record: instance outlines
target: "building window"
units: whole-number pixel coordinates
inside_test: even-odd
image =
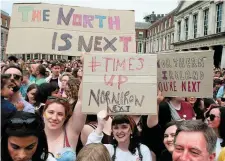
[[[171,43],[174,43],[174,33],[172,33]]]
[[[38,54],[34,54],[34,59],[38,59]]]
[[[185,40],[189,39],[188,38],[188,22],[189,24],[188,19],[187,17],[185,20]]]
[[[61,59],[61,55],[57,55],[57,59]]]
[[[198,37],[197,36],[197,24],[198,20],[197,22],[198,16],[198,14],[194,14],[196,15],[193,15],[193,19],[194,29],[194,38]]]
[[[208,21],[209,9],[205,9],[204,12],[204,36],[207,35],[208,35]]]
[[[138,42],[138,53],[142,53],[142,42]]]
[[[50,55],[50,60],[53,60],[53,55]]]
[[[143,39],[143,32],[139,32],[138,37],[139,39]]]
[[[157,51],[159,51],[160,46],[159,45],[160,39],[157,39]]]
[[[169,34],[168,37],[168,47],[167,47],[170,51],[171,39],[170,35]]]
[[[216,24],[216,33],[222,32],[221,31],[222,17],[222,7],[223,3],[220,3],[216,5],[216,9],[217,17],[216,21],[217,19]]]
[[[8,33],[6,33],[5,36],[5,45],[6,45],[8,38]]]
[[[152,41],[149,41],[149,53],[151,53],[151,47]]]
[[[4,34],[5,33],[1,32],[1,46],[3,46],[4,38]]]
[[[8,22],[6,18],[5,23],[5,27],[8,27]]]
[[[164,43],[164,50],[167,50],[167,36],[165,36]]]
[[[172,24],[171,18],[169,18],[168,27],[171,27],[172,26],[171,22]]]
[[[181,21],[179,21],[178,24],[178,41],[180,41],[181,31]]]
[[[27,54],[27,60],[28,60],[32,59],[30,58],[30,54]]]
[[[2,17],[1,19],[1,23],[0,21],[1,25],[3,24],[2,21]]]

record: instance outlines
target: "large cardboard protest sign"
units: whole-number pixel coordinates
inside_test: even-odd
[[[83,90],[83,94],[82,111],[85,113],[96,113],[104,109],[108,109],[111,114],[132,114],[136,115],[141,114],[157,114],[157,70],[156,55],[151,55],[143,54],[145,55],[131,54],[89,54],[84,57],[84,63]]]
[[[104,52],[108,53],[121,52],[135,52],[136,47],[135,36],[135,22],[134,11],[114,10],[98,9],[83,7],[76,7],[60,5],[38,3],[31,3],[29,4],[14,4],[12,14],[6,54],[13,54],[36,53],[51,54],[55,54],[75,56],[80,56],[80,52],[95,52],[100,53]]]
[[[182,53],[183,52],[164,54],[158,54],[157,66],[158,70],[157,72],[158,82],[158,88],[163,92],[163,96],[172,97],[174,96],[185,97],[191,96],[196,97],[212,97],[213,91],[213,51],[195,51],[191,52],[189,51]]]

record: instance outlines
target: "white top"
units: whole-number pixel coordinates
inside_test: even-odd
[[[219,144],[222,143],[223,140],[221,138],[217,138],[216,147],[216,156],[215,160],[217,161],[220,153],[222,149],[221,145]]]
[[[115,161],[139,161],[138,149],[136,149],[136,153],[134,155],[129,151],[124,151],[117,147],[116,150],[116,156]],[[142,155],[143,156],[142,161],[152,161],[152,157],[149,148],[145,145],[141,144],[140,146],[140,150]],[[87,144],[94,143],[101,143],[102,137],[103,139],[103,134],[99,135],[94,132],[96,131],[93,131],[88,137]],[[113,145],[109,144],[104,144],[106,148],[107,148],[109,152],[111,157],[112,157],[114,153],[114,149]]]

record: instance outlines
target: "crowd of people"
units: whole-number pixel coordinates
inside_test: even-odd
[[[225,161],[225,69],[214,68],[213,98],[177,97],[163,97],[162,93],[158,90],[157,103],[157,107],[151,107],[151,103],[149,103],[149,108],[158,108],[158,115],[110,115],[107,110],[101,111],[95,115],[87,115],[82,112],[82,87],[83,65],[83,56],[78,60],[69,61],[63,60],[57,60],[51,61],[41,60],[29,61],[25,62],[11,55],[6,62],[1,62],[1,137],[2,144],[1,151],[1,160],[4,161],[173,161]]]

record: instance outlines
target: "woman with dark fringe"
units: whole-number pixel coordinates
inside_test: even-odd
[[[112,128],[111,126],[112,131],[110,144],[104,144],[108,150],[113,161],[138,161],[136,160],[143,161],[152,161],[152,157],[149,149],[147,146],[140,143],[139,133],[136,125],[134,121],[131,117],[124,115],[118,115],[113,118],[112,123]],[[104,127],[104,122],[107,120],[108,116],[106,111],[102,111],[97,114],[98,120],[98,125],[95,131],[92,132],[88,137],[88,139],[87,144],[94,143],[101,143],[102,137],[103,139],[103,135],[102,131]]]
[[[4,126],[2,130],[1,147],[1,160],[4,161],[56,161],[48,151],[48,147],[47,140],[44,130],[44,123],[41,117],[37,114],[30,113],[21,111],[17,111],[12,117],[8,119],[7,123]]]

